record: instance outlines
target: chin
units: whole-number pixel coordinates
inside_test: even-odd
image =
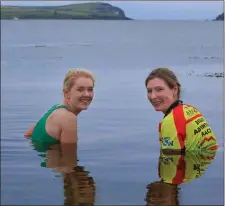
[[[80,107],[81,110],[87,110],[89,106],[89,105],[85,106]]]
[[[80,109],[79,107],[80,111],[87,110],[89,108],[85,107],[80,107]]]
[[[162,108],[158,107],[154,107],[155,111],[160,112],[164,111],[163,110]]]

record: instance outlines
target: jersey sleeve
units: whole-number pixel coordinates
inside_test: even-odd
[[[161,149],[177,150],[181,150],[184,149],[184,144],[186,137],[186,120],[183,111],[183,107],[181,106],[179,106],[173,110],[169,117],[165,120],[161,126]]]

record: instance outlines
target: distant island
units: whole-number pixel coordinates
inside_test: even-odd
[[[217,18],[213,20],[218,21],[224,21],[224,13],[221,14],[216,17]]]
[[[1,19],[12,19],[16,20],[21,19],[84,19],[89,20],[93,19],[114,20],[133,20],[127,17],[126,16],[123,10],[117,7],[113,6],[108,3],[98,3],[92,2],[94,3],[84,3],[74,4],[59,6],[1,6]]]

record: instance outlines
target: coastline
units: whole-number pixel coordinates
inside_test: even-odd
[[[42,19],[47,20],[45,19],[58,20],[114,20],[133,20],[125,15],[125,12],[121,8],[113,6],[107,3],[81,3],[79,4],[74,4],[59,6],[34,6],[30,7],[26,6],[1,6],[1,20],[5,20],[9,19],[14,20],[27,19],[31,20],[38,19]]]

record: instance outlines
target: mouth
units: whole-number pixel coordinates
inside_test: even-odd
[[[163,105],[163,101],[162,100],[160,101],[156,101],[152,102],[152,105],[155,107],[157,107],[161,105],[162,103]]]
[[[84,104],[90,104],[91,100],[90,98],[86,99],[81,99],[80,102]]]

